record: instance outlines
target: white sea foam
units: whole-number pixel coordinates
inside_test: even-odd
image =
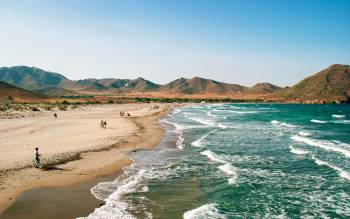
[[[126,194],[136,191],[140,182],[141,182],[146,171],[147,170],[141,170],[136,173],[136,175],[132,175],[126,178],[119,182],[120,183],[117,187],[117,189],[104,200],[107,203],[103,206],[95,209],[93,213],[92,213],[86,218],[90,219],[109,218],[114,219],[121,218],[132,219],[136,218],[127,211],[128,207],[127,203],[121,200],[121,197]],[[105,183],[100,183],[95,186],[91,189],[92,194],[96,196],[95,197],[101,199],[97,192],[102,189],[108,189],[108,184],[112,184],[116,182],[103,182]]]
[[[194,118],[189,118],[192,120],[205,125],[213,126],[215,125],[214,121],[200,118],[196,118],[196,117]]]
[[[257,111],[242,111],[230,110],[229,112],[235,113],[238,114],[251,114],[260,113]]]
[[[219,122],[218,127],[222,129],[225,129],[229,126],[224,125],[220,123]]]
[[[216,208],[217,204],[213,203],[209,204],[206,204],[194,209],[188,211],[183,214],[183,218],[186,219],[208,219],[206,218],[213,219],[224,219],[226,218],[224,215],[220,214],[218,209]]]
[[[173,126],[178,130],[182,130],[186,128],[185,127],[181,125],[170,121],[166,119],[162,119],[164,120],[161,120],[161,122],[164,122]]]
[[[292,128],[297,126],[290,124],[286,123],[282,123],[279,125],[287,127],[291,127]]]
[[[118,201],[108,201],[110,202],[106,202],[106,204],[101,207],[95,209],[93,213],[89,214],[87,217],[80,217],[76,219],[108,219],[122,219],[120,218],[127,219],[137,219],[127,211],[128,207],[129,207],[127,203]]]
[[[191,145],[195,147],[202,147],[203,141],[209,134],[213,132],[214,131],[210,131],[210,132],[204,135],[198,139],[192,142]]]
[[[179,135],[178,139],[176,143],[177,148],[180,148],[178,149],[183,150],[185,146],[184,144],[184,140],[183,135]]]
[[[271,124],[279,124],[280,122],[276,120],[273,120],[272,119]]]
[[[313,135],[311,133],[304,131],[300,131],[298,134],[301,136],[307,137]]]
[[[177,123],[172,122],[166,119],[164,119],[159,121],[166,123],[175,127],[175,132],[178,133],[182,133],[183,130],[188,129],[199,128],[203,126],[193,125],[192,126],[186,125],[181,125]]]
[[[345,124],[350,124],[350,120],[335,120],[330,122],[333,122],[331,123]]]
[[[295,141],[304,143],[312,146],[319,147],[325,150],[330,151],[341,153],[347,157],[350,157],[350,151],[342,147],[350,147],[350,145],[340,142],[336,144],[334,142],[323,140],[319,140],[303,137],[296,135],[292,136],[291,139]]]
[[[324,124],[328,122],[326,121],[321,120],[313,119],[309,121],[313,122],[312,123]]]
[[[171,113],[171,115],[173,115],[177,114],[181,112],[181,109],[179,108],[175,108]]]
[[[339,176],[348,180],[350,180],[350,173],[347,172],[339,167],[322,160],[318,159],[313,156],[312,158],[314,159],[316,164],[322,166],[327,166],[334,170],[338,172]]]
[[[278,125],[292,128],[297,126],[283,122],[277,121],[278,120],[273,120],[272,119],[271,124],[276,125]]]
[[[234,106],[229,106],[230,108],[237,109],[246,109],[246,107],[242,107]]]
[[[149,187],[147,186],[143,186],[140,191],[143,192],[148,192],[149,191]]]
[[[298,155],[304,155],[310,153],[310,151],[305,150],[298,148],[292,147],[294,146],[289,146],[290,152]]]
[[[143,176],[146,172],[146,170],[139,170],[136,175],[133,175],[123,181],[123,183],[119,186],[118,187],[116,191],[111,194],[108,198],[109,199],[118,199],[123,195],[136,191],[138,184],[142,181],[143,177]]]
[[[218,169],[222,171],[228,175],[232,177],[228,179],[228,183],[230,184],[234,184],[236,182],[237,176],[237,171],[235,167],[220,157],[220,156],[213,152],[209,150],[208,150],[201,152],[201,154],[206,156],[211,160],[223,164],[218,167]]]
[[[226,175],[233,176],[228,180],[229,184],[234,184],[236,182],[237,176],[237,171],[235,167],[229,163],[228,163],[221,165],[217,168],[223,171]]]
[[[225,163],[223,164],[228,163],[220,157],[220,156],[210,150],[206,150],[206,151],[201,152],[201,154],[207,156],[210,160],[221,163]]]
[[[332,117],[338,119],[344,118],[347,116],[343,115],[339,115],[333,114]]]

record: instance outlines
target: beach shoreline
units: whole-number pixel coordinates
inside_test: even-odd
[[[164,116],[171,110],[172,106],[164,104],[158,104],[160,109],[152,109],[154,104],[128,104],[124,105],[110,106],[115,112],[129,107],[133,116],[128,118],[120,118],[120,121],[127,121],[121,132],[123,133],[117,138],[112,138],[113,143],[107,146],[84,149],[70,153],[71,157],[66,157],[62,160],[51,166],[50,169],[45,171],[31,167],[17,168],[2,170],[0,177],[1,186],[0,191],[2,195],[0,199],[0,217],[13,202],[25,191],[36,188],[49,187],[68,187],[86,181],[107,176],[120,171],[126,166],[132,164],[132,159],[131,161],[126,153],[142,149],[152,149],[159,143],[164,133],[163,129],[159,123],[159,119]]]

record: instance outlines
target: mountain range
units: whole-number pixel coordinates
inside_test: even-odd
[[[334,101],[345,102],[349,102],[350,98],[350,65],[345,65],[335,64],[303,80],[291,87],[282,88],[278,86],[268,83],[259,83],[251,87],[242,86],[237,84],[224,83],[209,79],[194,77],[192,79],[180,78],[163,85],[157,84],[143,78],[131,79],[118,79],[114,78],[96,79],[70,80],[61,74],[47,71],[34,67],[23,66],[5,67],[0,67],[0,80],[16,87],[43,95],[54,96],[61,96],[87,94],[131,95],[142,96],[153,95],[151,96],[186,97],[202,97],[239,98],[243,99],[248,98],[255,98],[267,100],[290,101],[296,101],[329,102]],[[4,88],[0,88],[3,93]]]

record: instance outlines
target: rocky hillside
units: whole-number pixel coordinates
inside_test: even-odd
[[[345,65],[335,64],[311,76],[306,78],[290,88],[286,88],[276,92],[273,96],[280,98],[291,99],[296,99],[315,102],[329,102],[333,101],[340,102],[349,102],[350,98],[350,65]]]
[[[268,101],[312,102],[350,102],[350,69],[349,65],[344,65],[336,64],[303,80],[292,87],[282,88],[269,83],[259,83],[251,87],[247,87],[236,84],[232,84],[220,82],[213,80],[196,77],[191,79],[181,78],[164,85],[160,85],[147,80],[143,78],[132,79],[118,79],[112,78],[98,79],[70,80],[60,74],[46,71],[33,67],[20,66],[7,68],[7,67],[0,68],[0,80],[20,88],[33,91],[52,96],[61,96],[81,94],[94,94],[98,93],[109,94],[128,94],[139,95],[139,93],[147,94],[148,91],[154,96],[174,96],[178,97],[182,95],[186,96],[207,97],[228,97],[241,99],[248,98],[262,98]]]
[[[5,82],[0,81],[0,100],[3,101],[11,101],[19,98],[24,100],[27,99],[34,99],[43,98],[44,96],[37,94],[31,91],[26,90],[16,87]]]
[[[207,79],[197,77],[193,77],[195,78],[189,79],[181,78],[162,86],[159,91],[167,93],[184,94],[217,94],[224,95],[222,94],[228,95],[242,92],[247,88],[236,84],[229,84]]]
[[[270,94],[277,91],[282,89],[282,88],[277,86],[270,83],[257,83],[257,84],[245,90],[244,94]]]
[[[49,87],[71,87],[75,84],[73,83],[62,75],[57,73],[49,72],[35,67],[19,66],[13,67],[0,67],[0,80],[21,88],[28,90],[32,90],[32,91],[41,89]]]

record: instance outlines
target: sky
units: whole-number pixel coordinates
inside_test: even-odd
[[[164,84],[181,77],[190,78],[197,76],[229,83],[236,83],[249,86],[259,82],[269,82],[281,86],[293,85],[305,77],[315,73],[333,64],[350,64],[350,0],[165,0],[0,0],[0,66],[15,66],[20,65],[35,66],[46,70],[60,73],[72,80],[88,78],[132,78],[142,77],[157,83]]]

